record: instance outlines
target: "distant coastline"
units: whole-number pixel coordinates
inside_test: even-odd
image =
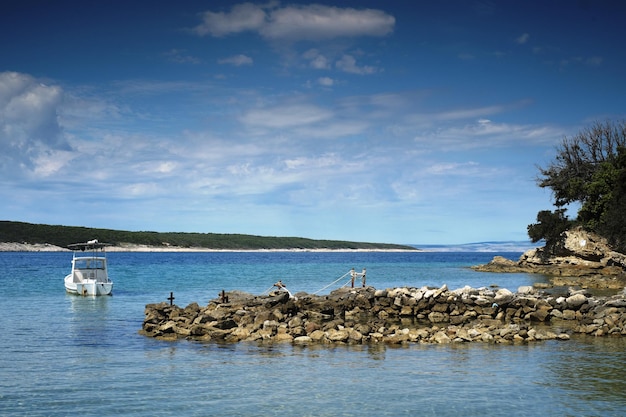
[[[399,244],[312,239],[299,237],[258,236],[254,235],[211,233],[129,231],[71,226],[34,224],[21,222],[0,220],[0,252],[51,252],[68,251],[67,245],[93,239],[112,244],[107,250],[113,252],[341,252],[498,252],[503,253],[522,252],[536,247],[528,241],[493,241],[450,245],[438,244]]]
[[[413,249],[352,249],[348,248],[342,249],[319,248],[311,249],[285,248],[286,249],[217,249],[198,247],[155,246],[145,245],[128,244],[110,246],[106,248],[107,252],[144,252],[148,253],[189,252],[261,252],[331,252],[335,252],[339,253],[344,252],[348,253],[357,252],[414,252],[423,250],[417,248]],[[70,252],[70,249],[48,244],[35,244],[8,242],[0,242],[0,252]]]
[[[393,253],[416,252],[524,252],[532,245],[527,245],[522,242],[487,242],[483,244],[477,243],[462,245],[411,245],[413,249],[393,248],[286,248],[256,249],[238,249],[170,246],[156,246],[137,244],[129,244],[113,245],[106,248],[107,252],[151,252],[155,253],[194,252],[257,252],[261,253],[280,252],[333,252],[337,253],[380,252]],[[0,252],[69,252],[71,249],[49,244],[38,244],[7,242],[0,242]]]
[[[94,239],[120,247],[111,249],[121,251],[158,251],[162,252],[185,251],[204,251],[301,250],[394,250],[412,251],[417,250],[414,246],[385,243],[362,242],[295,237],[261,236],[241,234],[136,231],[130,231],[72,226],[35,224],[11,221],[0,221],[0,242],[6,242],[0,250],[11,251],[55,251],[74,243],[85,242]]]

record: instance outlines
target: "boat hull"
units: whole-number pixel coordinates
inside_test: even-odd
[[[79,283],[73,282],[71,274],[65,277],[65,287],[67,292],[71,294],[86,296],[100,296],[111,295],[113,286],[113,282],[99,282],[94,280],[86,279]]]

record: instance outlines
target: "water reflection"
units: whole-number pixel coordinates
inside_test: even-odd
[[[67,294],[66,297],[69,301],[69,335],[74,344],[81,346],[87,346],[94,347],[112,344],[111,335],[112,326],[110,320],[110,297],[84,297]]]

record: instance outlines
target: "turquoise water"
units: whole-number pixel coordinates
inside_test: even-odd
[[[626,416],[626,343],[625,339],[575,337],[570,341],[511,346],[477,344],[389,346],[310,346],[200,343],[183,341],[165,342],[139,336],[145,303],[164,301],[171,291],[181,307],[193,301],[204,304],[221,290],[237,289],[260,294],[281,278],[291,291],[315,292],[352,269],[368,268],[368,283],[379,289],[401,285],[450,287],[498,285],[513,290],[543,278],[524,274],[480,274],[466,267],[491,260],[493,253],[134,253],[110,253],[110,274],[115,283],[113,297],[85,298],[64,294],[63,277],[68,271],[71,253],[0,253],[0,330],[0,415],[35,416],[95,415],[164,416],[269,416],[474,416],[483,415],[530,416]],[[520,254],[501,254],[514,259]]]

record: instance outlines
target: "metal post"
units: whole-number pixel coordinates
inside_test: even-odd
[[[170,306],[174,305],[173,304],[173,300],[176,298],[173,296],[173,292],[170,292],[170,297],[166,298],[170,301]]]

